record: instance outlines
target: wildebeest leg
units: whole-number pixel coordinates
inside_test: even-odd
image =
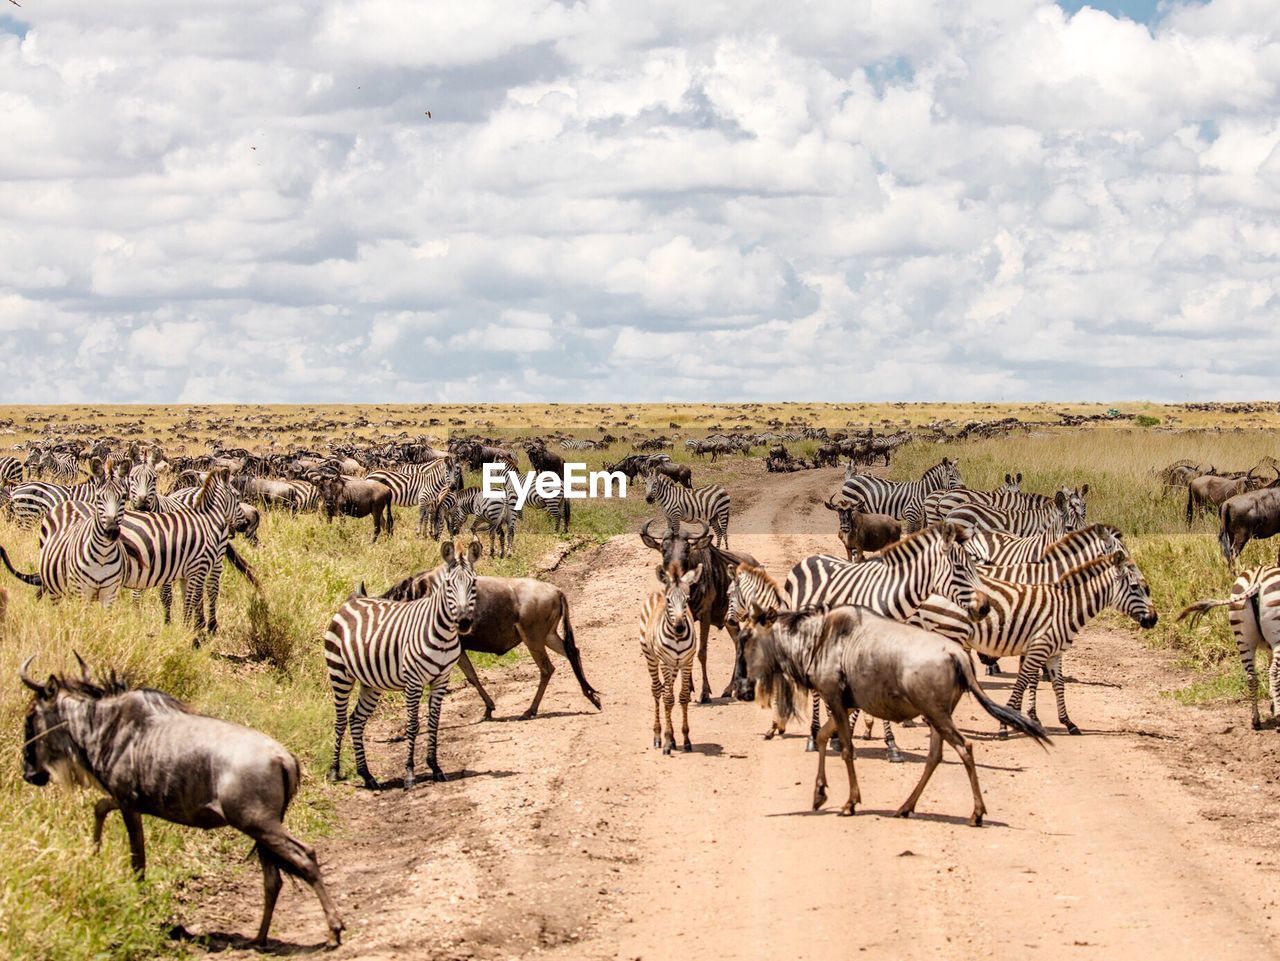
[[[936,724],[930,724],[930,744],[925,766],[920,779],[908,798],[897,811],[895,817],[907,817],[914,812],[917,802],[934,771],[940,762],[942,751],[942,736]]]
[[[432,780],[436,782],[444,782],[448,780],[438,763],[437,751],[438,743],[439,720],[443,701],[448,689],[448,679],[447,675],[436,680],[431,688],[428,709],[428,750],[427,759],[429,768],[432,773]]]
[[[812,804],[813,810],[819,810],[827,799],[827,782],[825,770],[825,759],[827,747],[832,735],[837,728],[835,719],[833,715],[829,715],[827,722],[819,729],[815,736],[816,750],[818,754],[818,765]]]
[[[831,713],[841,740],[841,755],[846,767],[849,784],[849,797],[839,813],[842,816],[853,816],[856,804],[860,803],[860,791],[858,786],[854,764],[853,733],[849,718],[849,711],[838,702],[834,704],[828,701],[828,709]]]
[[[958,753],[966,769],[970,782],[974,800],[974,809],[968,824],[975,827],[981,826],[986,810],[981,794],[972,747],[956,727],[953,718],[948,716],[938,718],[936,724],[931,719],[931,728],[935,730],[941,729],[941,735]]]
[[[414,756],[417,736],[419,728],[419,709],[423,688],[421,680],[413,679],[406,684],[405,695],[407,721],[406,726],[407,754],[404,779],[404,789],[409,791],[415,782],[414,769]]]
[[[1071,735],[1080,735],[1081,731],[1070,719],[1067,713],[1065,701],[1065,683],[1062,668],[1062,656],[1060,653],[1051,657],[1047,663],[1051,683],[1055,696],[1059,721]]]
[[[362,779],[366,788],[372,790],[378,789],[379,785],[369,772],[365,755],[364,736],[365,723],[376,707],[381,697],[381,692],[362,686],[356,705],[350,719],[350,727],[358,774]]]
[[[280,824],[274,824],[260,830],[245,828],[245,832],[256,841],[259,856],[264,872],[264,912],[258,935],[259,944],[265,942],[272,917],[275,901],[280,888],[280,869],[302,879],[313,889],[320,901],[329,931],[328,944],[338,946],[344,926],[322,880],[318,861],[313,848],[288,834]],[[270,872],[275,872],[273,883]]]
[[[820,725],[820,700],[816,691],[811,693],[812,711],[809,737],[806,743],[806,752],[812,752],[817,750],[817,741]]]
[[[536,716],[542,699],[555,668],[546,652],[545,646],[541,643],[533,643],[521,633],[526,647],[540,672],[539,684],[533,700],[528,708],[522,715],[522,719],[531,719]]]
[[[701,668],[702,681],[700,697],[700,703],[709,703],[711,699],[711,687],[709,681],[707,663],[709,632],[711,628],[710,619],[706,620],[699,620],[700,637],[698,655]]]
[[[144,879],[146,866],[145,847],[145,839],[142,819],[142,815],[137,811],[121,806],[120,810],[124,821],[130,846],[132,867],[139,880]]]
[[[685,752],[692,752],[692,746],[689,734],[689,723],[688,719],[689,707],[693,687],[692,668],[692,663],[690,659],[681,667],[681,683],[680,702],[682,709],[682,726],[683,742],[682,747]]]
[[[663,732],[663,755],[670,755],[674,748],[675,742],[672,715],[675,697],[674,688],[677,671],[673,666],[664,664],[662,690],[665,720]]]
[[[492,720],[495,704],[483,687],[476,671],[464,650],[460,655],[458,662],[466,680],[473,685],[485,704],[484,720]]]
[[[95,817],[93,835],[93,842],[95,854],[100,851],[102,833],[105,821],[111,812],[119,809],[118,803],[110,797],[106,797],[99,800],[95,805],[94,813]]]

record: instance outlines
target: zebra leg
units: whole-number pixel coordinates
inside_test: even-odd
[[[161,598],[164,617],[162,622],[166,625],[171,624],[171,613],[173,590],[171,584],[166,584],[161,586]]]
[[[1047,643],[1042,643],[1026,650],[1022,658],[1018,676],[1013,686],[1007,707],[1021,712],[1022,699],[1028,685],[1038,683],[1040,671],[1048,655]],[[1001,723],[998,735],[1002,740],[1008,737],[1007,725]]]
[[[348,706],[350,695],[354,682],[349,678],[336,678],[330,677],[330,681],[333,691],[335,710],[335,745],[333,758],[328,777],[329,781],[336,781],[340,779],[340,760],[342,744],[348,721]]]
[[[674,704],[674,687],[677,671],[674,666],[663,664],[663,688],[662,692],[665,720],[663,731],[663,755],[669,755],[673,752],[675,744],[672,715]]]
[[[220,584],[223,568],[223,563],[220,557],[210,571],[204,587],[208,608],[208,632],[215,635],[218,629],[217,606],[220,594]]]
[[[692,671],[692,665],[691,660],[681,667],[681,681],[680,702],[682,710],[682,717],[683,751],[687,753],[692,751],[692,746],[689,734],[689,727],[688,714],[693,686]]]
[[[896,744],[889,721],[883,720],[883,726],[884,742],[885,742],[888,760],[892,763],[903,763],[905,759]],[[871,719],[868,714],[868,733],[870,730],[870,723]]]
[[[1259,730],[1261,726],[1260,714],[1257,700],[1258,684],[1255,659],[1256,655],[1256,648],[1251,647],[1246,650],[1242,644],[1241,659],[1246,676],[1250,706],[1252,714],[1251,725],[1254,730]]]
[[[1277,659],[1277,651],[1271,647],[1270,654],[1269,681],[1272,700],[1272,717],[1275,718],[1280,713],[1277,709],[1280,704],[1280,663]]]
[[[447,781],[448,777],[439,766],[437,756],[439,721],[444,698],[448,691],[448,678],[446,674],[440,678],[432,685],[429,700],[428,713],[428,753],[427,757],[428,765],[432,773],[432,780],[438,783]]]
[[[1050,678],[1056,701],[1059,721],[1066,729],[1070,735],[1080,735],[1081,731],[1070,719],[1067,713],[1065,701],[1065,683],[1062,668],[1062,656],[1060,652],[1051,657],[1047,662]]]
[[[942,751],[942,736],[937,727],[931,726],[930,731],[930,744],[925,766],[920,779],[911,793],[896,812],[894,816],[905,818],[914,812],[917,802],[934,771],[941,761]]]
[[[806,752],[812,752],[817,751],[817,739],[820,727],[820,701],[816,691],[811,693],[812,707],[810,734],[806,744]]]
[[[659,668],[656,660],[649,651],[645,650],[645,655],[648,669],[651,679],[651,691],[654,701],[653,744],[654,749],[661,747],[661,718],[660,704],[662,692],[662,684],[659,672]]]
[[[700,637],[698,656],[701,668],[702,683],[699,701],[704,704],[712,702],[711,687],[709,681],[707,663],[709,633],[711,625],[709,621],[699,621]]]
[[[423,690],[422,681],[415,679],[406,683],[405,692],[406,714],[407,718],[406,729],[407,754],[404,778],[404,790],[409,791],[415,782],[414,765],[414,758],[417,736],[419,729],[419,708]]]
[[[380,786],[369,772],[365,755],[364,732],[366,722],[381,698],[381,692],[369,688],[362,685],[356,706],[350,718],[350,730],[356,762],[357,774],[362,778],[365,788],[376,791]]]

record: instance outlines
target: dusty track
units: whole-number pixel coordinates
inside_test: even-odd
[[[570,594],[588,677],[606,699],[598,716],[580,696],[567,665],[560,660],[539,720],[479,724],[479,700],[467,689],[449,698],[441,757],[456,781],[373,795],[354,789],[341,802],[342,836],[321,845],[321,855],[350,931],[336,958],[507,958],[539,953],[558,958],[973,958],[1012,953],[1036,957],[1189,958],[1280,956],[1280,919],[1275,903],[1276,732],[1250,732],[1242,705],[1215,710],[1182,709],[1159,692],[1178,683],[1170,666],[1122,632],[1090,631],[1068,657],[1072,714],[1087,736],[1059,736],[1048,754],[1024,740],[991,741],[994,724],[967,698],[958,713],[974,740],[989,814],[986,828],[966,827],[971,802],[963,772],[949,754],[910,821],[888,818],[919,775],[927,738],[922,727],[898,732],[909,763],[886,764],[880,742],[858,742],[863,806],[852,820],[833,815],[844,798],[844,774],[835,765],[828,811],[808,811],[815,762],[798,735],[764,743],[765,714],[754,705],[722,701],[690,712],[695,754],[664,757],[649,747],[652,704],[634,626],[639,599],[652,588],[654,555],[629,534],[556,574]],[[733,521],[733,547],[753,554],[779,576],[802,554],[832,548],[831,521],[820,503],[835,475],[812,472],[768,478]],[[202,892],[193,930],[250,932],[258,914],[257,873],[246,869],[230,891]],[[310,893],[300,889],[283,895],[272,934],[293,946],[316,943],[323,925]],[[527,662],[489,675],[502,717],[517,717],[532,696],[534,671]],[[726,637],[712,637],[712,687],[722,690],[732,665]],[[402,746],[385,744],[372,753],[376,773],[399,774]],[[383,738],[403,722],[398,711],[382,711],[372,731]],[[1007,695],[1007,676],[987,685],[999,699]]]

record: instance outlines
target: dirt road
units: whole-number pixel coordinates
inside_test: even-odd
[[[928,737],[922,727],[897,732],[909,763],[888,765],[879,741],[857,743],[863,806],[852,820],[834,816],[846,789],[837,762],[827,811],[809,812],[815,761],[799,734],[765,743],[766,714],[755,705],[721,701],[690,712],[694,754],[666,757],[649,747],[652,704],[635,628],[639,598],[653,587],[655,555],[629,534],[569,566],[555,577],[569,591],[587,675],[606,700],[601,715],[584,702],[563,660],[536,721],[479,724],[479,701],[471,690],[456,691],[447,710],[441,757],[454,782],[372,795],[355,789],[340,804],[342,835],[319,846],[350,931],[336,958],[678,958],[987,958],[998,952],[1041,957],[1157,958],[1280,957],[1275,817],[1276,733],[1249,731],[1242,706],[1190,710],[1159,694],[1179,682],[1172,667],[1124,633],[1093,629],[1067,655],[1072,716],[1086,731],[1083,737],[1058,736],[1048,753],[1023,740],[992,741],[994,723],[965,698],[957,714],[974,741],[989,819],[981,830],[965,826],[972,802],[962,768],[949,753],[909,821],[889,817],[918,778]],[[834,547],[830,515],[820,506],[834,475],[809,472],[763,479],[731,529],[734,549],[750,552],[779,576],[802,555]],[[245,870],[232,891],[200,899],[193,931],[252,931],[258,911],[257,871]],[[285,890],[272,934],[293,945],[317,942],[323,925],[309,892]],[[489,675],[502,717],[517,717],[533,694],[534,670],[527,664]],[[712,684],[718,694],[731,672],[731,646],[718,632],[712,638]],[[399,773],[402,746],[388,743],[372,754],[376,772]],[[383,738],[402,723],[398,711],[383,711],[373,731]],[[1008,675],[987,684],[997,698],[1007,697]]]

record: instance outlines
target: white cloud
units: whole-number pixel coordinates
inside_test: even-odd
[[[0,39],[0,368],[15,400],[344,400],[1093,397],[1239,397],[1272,393],[1279,356],[1280,6],[1266,0],[1173,1],[1151,27],[1086,8],[1071,16],[1045,0],[818,2],[796,11],[764,0],[612,2],[344,0],[280,4],[63,0],[11,9]]]

